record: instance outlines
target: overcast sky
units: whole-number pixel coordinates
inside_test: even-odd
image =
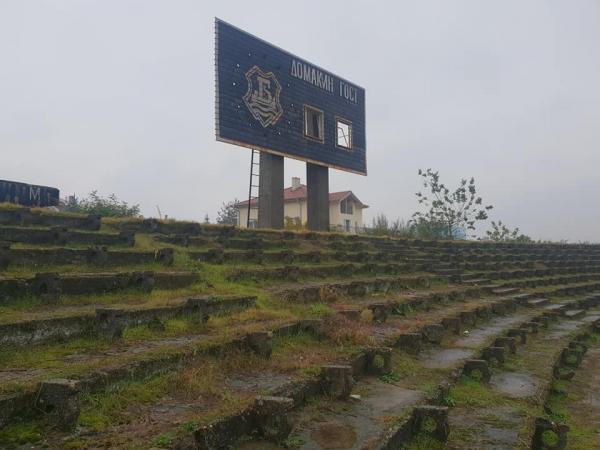
[[[366,88],[368,177],[330,170],[330,191],[351,190],[370,207],[366,212],[367,221],[376,213],[408,219],[418,206],[414,194],[419,188],[418,168],[439,169],[443,181],[453,185],[462,177],[475,177],[483,201],[495,205],[492,216],[536,238],[600,241],[600,2],[596,0],[522,0],[300,1],[66,0],[60,1],[0,0],[0,178],[59,187],[62,195],[84,195],[94,189],[140,205],[145,216],[157,216],[156,205],[171,217],[202,220],[207,212],[213,221],[221,202],[247,196],[250,150],[214,141],[214,16],[219,17]],[[286,186],[293,175],[305,179],[305,164],[286,161]]]

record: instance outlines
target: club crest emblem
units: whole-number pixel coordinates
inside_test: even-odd
[[[280,101],[281,86],[275,76],[272,72],[265,72],[255,65],[249,70],[245,74],[248,84],[248,89],[243,98],[244,102],[254,118],[260,122],[263,127],[275,124],[283,114],[283,110]]]

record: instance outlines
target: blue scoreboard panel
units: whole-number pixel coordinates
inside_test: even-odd
[[[218,140],[346,171],[366,175],[365,89],[268,43],[221,20],[216,19],[215,28],[216,88],[216,136]]]

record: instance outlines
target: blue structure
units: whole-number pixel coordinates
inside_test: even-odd
[[[275,155],[290,157],[318,165],[366,175],[365,90],[361,87],[272,45],[223,21],[216,19],[215,53],[216,57],[216,134],[217,140],[252,148]]]

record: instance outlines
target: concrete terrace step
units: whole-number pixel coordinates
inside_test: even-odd
[[[564,316],[569,319],[576,319],[582,317],[586,314],[586,311],[582,309],[571,309],[573,310],[568,310],[564,312]]]
[[[137,326],[150,323],[159,324],[165,320],[177,317],[195,318],[199,321],[205,322],[209,316],[231,313],[255,306],[256,296],[229,296],[227,297],[192,297],[179,305],[141,308],[134,308],[104,307],[96,309],[95,315],[76,315],[38,320],[28,320],[11,323],[0,324],[0,345],[32,345],[55,340],[64,340],[83,335],[98,335],[110,338],[121,337],[124,327]]]
[[[33,245],[51,245],[60,246],[69,243],[89,245],[124,246],[133,246],[135,243],[134,233],[126,231],[118,233],[102,233],[96,232],[74,231],[68,229],[64,227],[40,228],[14,227],[0,226],[0,241],[23,243]]]
[[[509,296],[509,295],[518,293],[520,290],[519,288],[511,287],[504,287],[500,288],[493,288],[491,292],[496,295]]]
[[[146,252],[128,250],[120,251],[108,250],[104,247],[92,247],[88,249],[55,248],[51,249],[23,248],[12,248],[0,250],[4,259],[5,268],[14,265],[25,266],[58,265],[88,264],[105,265],[140,265],[157,263],[167,265],[173,264],[173,248],[164,248]]]
[[[532,299],[526,300],[525,305],[529,307],[539,307],[544,306],[549,304],[549,300],[545,298],[536,298]]]
[[[43,212],[26,208],[10,208],[8,209],[0,208],[0,225],[17,226],[42,226],[51,227],[55,226],[96,231],[100,228],[101,221],[100,216],[94,215],[83,216],[81,215],[57,214],[48,212]]]
[[[491,281],[490,280],[485,278],[472,278],[468,279],[464,279],[460,282],[463,284],[470,285],[482,285],[482,286],[487,284]]]
[[[189,286],[198,280],[198,274],[193,272],[161,272],[145,271],[143,272],[117,272],[61,274],[55,273],[39,273],[32,277],[0,278],[0,304],[10,302],[26,296],[40,297],[46,303],[55,303],[61,295],[81,295],[98,294],[117,291],[125,289],[138,289],[144,292],[150,292],[153,288],[162,289],[175,289]]]

